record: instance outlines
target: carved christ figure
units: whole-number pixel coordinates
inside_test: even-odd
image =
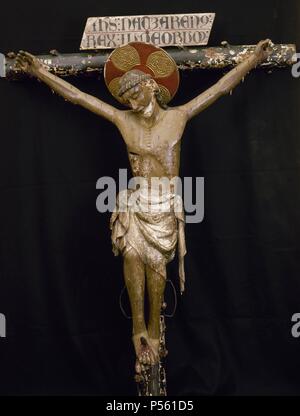
[[[169,107],[166,104],[176,92],[179,80],[176,64],[165,51],[152,45],[136,42],[115,49],[108,60],[105,70],[106,83],[111,92],[119,101],[128,106],[130,110],[120,110],[95,97],[83,92],[64,80],[50,73],[34,55],[20,50],[16,59],[17,68],[47,84],[51,89],[67,100],[109,120],[117,126],[126,144],[133,176],[145,178],[149,190],[152,178],[167,178],[171,180],[179,175],[180,152],[181,140],[187,122],[237,86],[247,73],[268,57],[270,53],[271,40],[259,41],[254,52],[248,56],[214,85],[187,103],[179,106]],[[174,194],[170,190],[166,195],[171,209],[167,212],[132,211],[128,203],[130,193],[119,195],[116,208],[111,217],[112,240],[114,253],[123,255],[125,281],[131,305],[133,325],[133,334],[132,338],[136,354],[136,370],[139,374],[145,366],[155,364],[159,361],[160,315],[166,281],[166,265],[173,257],[177,245],[179,253],[180,288],[184,291],[184,273],[182,261],[186,251],[183,232],[184,218],[182,211],[174,209]],[[145,187],[140,186],[138,201],[141,205],[149,203],[155,206],[156,201],[149,200],[149,194],[144,193]],[[146,325],[144,315],[144,305],[145,285],[147,289],[149,302],[149,321]]]

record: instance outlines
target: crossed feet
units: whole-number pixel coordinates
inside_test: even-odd
[[[148,366],[154,365],[159,362],[159,346],[160,342],[159,339],[150,338],[147,331],[145,331],[135,335],[134,334],[132,338],[136,354],[136,360],[135,369],[137,374],[140,374],[145,367]]]

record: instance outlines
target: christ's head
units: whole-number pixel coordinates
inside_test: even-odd
[[[123,102],[131,107],[133,111],[139,113],[147,118],[152,116],[156,103],[161,107],[165,109],[167,107],[162,98],[159,87],[155,81],[150,75],[138,70],[132,70],[125,73],[121,78],[119,82],[119,96],[122,97]]]

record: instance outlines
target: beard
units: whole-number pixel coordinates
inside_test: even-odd
[[[152,99],[148,105],[141,110],[140,111],[145,118],[150,118],[152,116],[154,108],[154,102],[155,98],[152,98]]]

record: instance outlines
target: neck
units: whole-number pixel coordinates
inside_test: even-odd
[[[161,112],[165,111],[159,106],[155,97],[153,97],[153,98],[147,107],[143,110],[142,115],[143,120],[148,124],[153,125],[157,122],[160,116]]]

